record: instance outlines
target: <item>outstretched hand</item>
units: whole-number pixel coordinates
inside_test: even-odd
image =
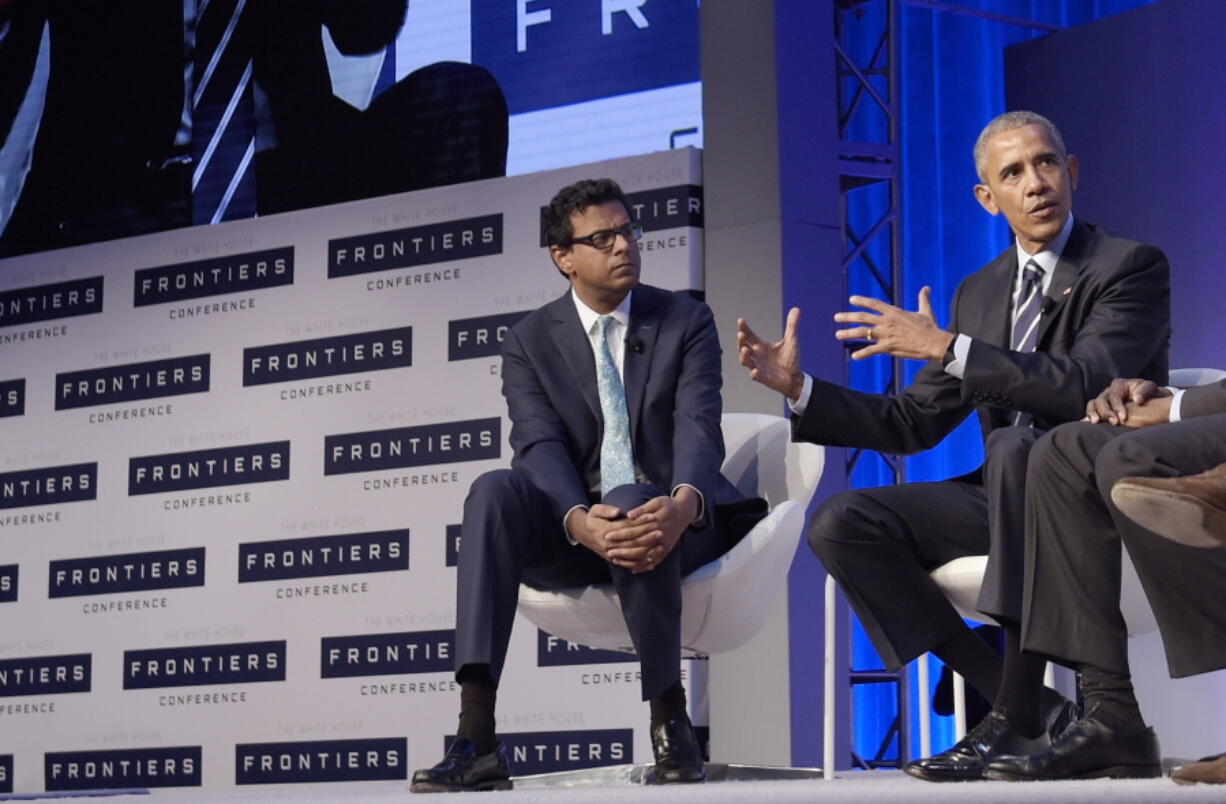
[[[794,400],[798,399],[803,387],[803,377],[799,370],[799,345],[796,330],[800,317],[800,309],[794,307],[789,310],[783,335],[780,340],[772,343],[764,341],[752,330],[744,319],[737,319],[737,340],[740,364],[748,368],[750,378]]]
[[[937,325],[930,300],[931,288],[926,286],[919,291],[917,312],[911,312],[870,297],[851,296],[849,303],[873,312],[841,312],[834,315],[835,322],[859,324],[836,332],[838,340],[866,339],[870,344],[851,353],[851,357],[857,360],[879,354],[888,354],[896,357],[927,360],[939,360],[944,356],[955,336]]]

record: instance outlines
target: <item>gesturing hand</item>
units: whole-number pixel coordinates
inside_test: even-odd
[[[1085,420],[1095,424],[1105,420],[1113,425],[1140,427],[1166,422],[1169,418],[1171,392],[1151,381],[1135,378],[1131,379],[1115,379],[1096,397],[1087,403]]]
[[[897,357],[928,360],[941,359],[954,339],[954,335],[940,328],[936,322],[930,300],[931,289],[927,285],[919,291],[917,312],[910,312],[870,297],[852,296],[848,301],[853,305],[865,308],[874,312],[841,312],[834,315],[835,322],[861,325],[835,331],[838,340],[864,339],[870,341],[870,345],[852,352],[851,357],[857,360],[879,354],[887,354]]]
[[[737,319],[737,340],[740,364],[749,369],[750,378],[794,400],[798,398],[803,387],[803,378],[799,371],[799,346],[796,329],[800,316],[800,309],[794,307],[789,310],[783,336],[779,341],[768,343],[755,334],[744,319]]]

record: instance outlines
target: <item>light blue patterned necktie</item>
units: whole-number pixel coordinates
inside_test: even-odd
[[[614,320],[611,315],[598,318],[597,333],[596,363],[599,398],[604,424],[600,463],[601,469],[601,498],[614,488],[635,482],[626,398],[624,388],[608,345],[607,333]]]

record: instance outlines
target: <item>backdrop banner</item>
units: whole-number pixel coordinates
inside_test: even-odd
[[[30,255],[0,263],[0,792],[187,787],[226,790],[245,785],[406,779],[412,769],[437,762],[457,724],[458,688],[452,677],[456,551],[463,498],[478,474],[510,464],[509,424],[500,390],[499,340],[516,319],[568,290],[542,245],[540,210],[558,188],[586,176],[618,179],[643,227],[643,281],[666,288],[702,290],[702,216],[699,152],[685,149]],[[499,729],[521,774],[652,759],[635,658],[569,644],[519,621],[513,636],[499,703]]]

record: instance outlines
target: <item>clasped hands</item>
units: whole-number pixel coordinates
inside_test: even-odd
[[[682,485],[673,496],[658,496],[629,511],[602,503],[593,505],[589,510],[577,509],[571,512],[566,524],[568,531],[575,540],[611,563],[637,573],[650,571],[660,564],[676,546],[683,532],[696,518],[698,511],[697,493]]]
[[[1173,395],[1168,389],[1159,386],[1151,380],[1135,379],[1114,379],[1105,390],[1087,403],[1085,421],[1092,423],[1107,422],[1113,425],[1139,428],[1169,422],[1171,402]]]
[[[926,286],[919,291],[917,311],[911,312],[870,297],[852,296],[848,302],[871,312],[840,312],[833,315],[836,322],[855,325],[836,331],[835,337],[840,340],[867,340],[869,344],[851,353],[853,359],[858,360],[878,354],[887,354],[895,357],[930,360],[942,359],[956,336],[937,325],[930,301],[931,289]],[[799,346],[796,330],[800,317],[800,308],[792,308],[788,314],[783,337],[774,343],[765,342],[755,334],[744,319],[738,319],[737,339],[741,365],[750,369],[750,378],[793,399],[797,399],[803,386],[803,377],[799,370]]]

